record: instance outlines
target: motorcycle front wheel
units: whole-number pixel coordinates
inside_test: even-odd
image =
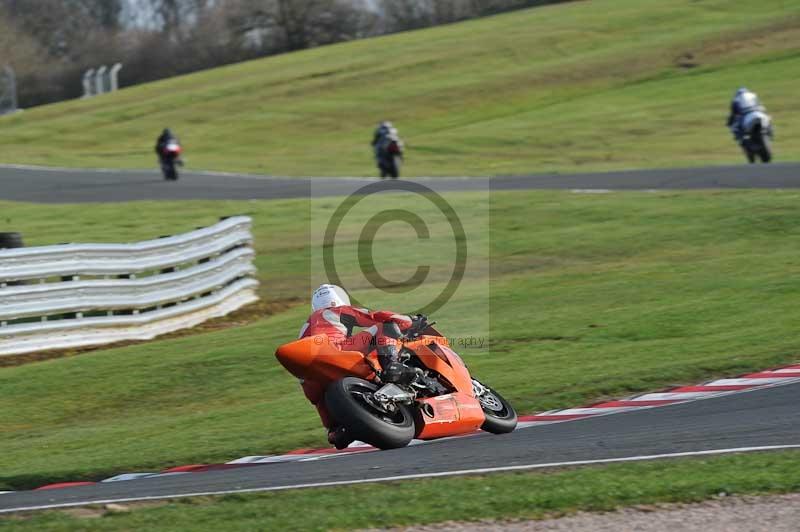
[[[500,434],[512,432],[516,428],[518,421],[518,417],[512,405],[497,392],[489,387],[484,385],[475,379],[473,379],[473,387],[476,397],[480,403],[485,417],[485,421],[481,427],[482,430],[495,434]]]
[[[754,164],[756,161],[756,155],[755,153],[747,142],[741,142],[741,148],[745,155],[747,160],[750,164]]]
[[[759,151],[759,156],[763,163],[769,163],[772,159],[772,151],[769,138],[766,136],[762,136],[761,143],[761,147]]]
[[[327,389],[325,395],[325,403],[333,419],[356,439],[383,450],[404,447],[410,443],[415,433],[415,426],[413,412],[408,406],[396,404],[393,410],[387,409],[374,399],[373,395],[378,386],[366,380],[354,377],[346,377],[331,384]]]

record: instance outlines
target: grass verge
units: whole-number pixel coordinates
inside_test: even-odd
[[[643,504],[696,502],[724,495],[779,493],[800,490],[800,477],[796,468],[800,452],[791,451],[760,454],[735,455],[702,459],[686,459],[580,468],[571,470],[410,481],[390,483],[179,500],[148,507],[131,506],[125,511],[88,510],[81,513],[57,511],[0,518],[0,523],[10,532],[28,530],[53,532],[79,529],[87,531],[124,530],[283,530],[319,530],[416,525],[453,521],[488,519],[538,519],[581,511],[609,511],[620,507]]]
[[[796,105],[796,79],[800,76],[799,29],[800,5],[782,0],[766,0],[756,3],[731,0],[591,0],[537,8],[426,30],[320,48],[241,64],[126,89],[116,94],[42,107],[0,119],[0,161],[49,165],[155,168],[151,145],[162,128],[170,125],[183,138],[190,167],[284,175],[361,175],[374,173],[369,139],[377,121],[389,118],[399,126],[410,147],[404,172],[410,175],[488,175],[550,171],[592,171],[638,167],[661,167],[744,162],[724,126],[727,105],[736,87],[746,85],[757,91],[775,116],[778,134],[776,160],[800,159],[800,110]]]

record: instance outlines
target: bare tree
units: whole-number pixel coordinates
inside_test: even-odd
[[[74,50],[92,34],[118,30],[119,24],[119,17],[122,10],[122,0],[38,0],[34,2],[27,0],[0,0],[0,9],[3,9],[12,22],[34,38],[54,57],[65,57],[74,56]]]
[[[431,0],[384,0],[381,4],[386,22],[387,28],[389,32],[411,30],[428,26],[432,24]]]
[[[196,24],[205,14],[207,10],[213,9],[218,2],[214,0],[146,0],[147,8],[150,14],[150,18],[153,25],[173,38],[178,40],[185,39]]]
[[[378,0],[378,4],[385,19],[385,26],[388,31],[401,31],[448,23],[527,7],[556,3],[569,0]]]
[[[227,0],[223,5],[232,39],[243,49],[252,50],[258,55],[302,49],[371,35],[376,26],[378,14],[368,9],[364,0]]]
[[[0,10],[0,57],[6,62],[14,64],[18,72],[26,68],[26,65],[34,65],[37,61],[41,60],[44,54],[40,47],[32,37],[12,23],[4,13]]]
[[[76,9],[80,9],[88,19],[99,25],[106,30],[119,30],[121,23],[121,17],[123,12],[124,0],[73,0]]]
[[[324,0],[275,0],[271,10],[276,26],[282,30],[285,40],[287,50],[293,50],[307,48],[309,44],[309,22],[314,11]]]
[[[80,76],[87,68],[117,62],[124,62],[123,84],[138,83],[250,58],[398,31],[420,28],[528,6],[567,0],[0,0],[0,58],[12,63],[18,74],[22,104],[26,106],[77,96],[81,93]]]

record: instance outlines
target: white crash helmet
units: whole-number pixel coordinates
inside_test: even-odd
[[[328,284],[323,284],[316,289],[312,295],[312,310],[316,311],[327,308],[345,306],[350,306],[350,299],[346,291],[342,288],[336,285]]]

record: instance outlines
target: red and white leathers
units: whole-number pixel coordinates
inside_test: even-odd
[[[300,331],[299,338],[325,334],[332,345],[342,350],[351,351],[360,351],[366,355],[378,345],[397,345],[397,340],[384,336],[381,324],[388,322],[395,322],[403,332],[413,325],[411,317],[386,311],[372,312],[350,306],[340,306],[317,310],[312,313]],[[329,429],[333,429],[324,401],[324,388],[320,383],[306,379],[300,382],[307,399],[317,408],[323,425]],[[355,326],[366,329],[354,335],[352,333]]]

